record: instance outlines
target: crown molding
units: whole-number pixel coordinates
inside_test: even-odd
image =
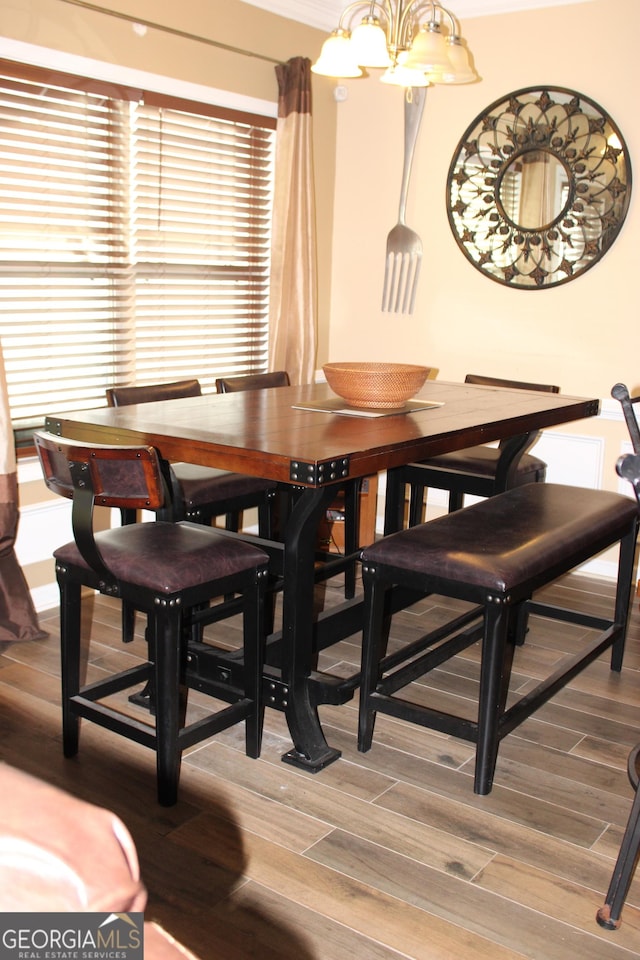
[[[243,0],[249,4],[290,19],[324,30],[332,30],[337,24],[342,11],[346,6],[349,0],[294,0]],[[540,8],[562,6],[594,1],[592,0],[450,0],[445,0],[446,5],[450,7],[453,13],[460,18],[508,13]]]

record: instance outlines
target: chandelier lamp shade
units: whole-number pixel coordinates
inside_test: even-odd
[[[353,78],[361,76],[370,70],[383,70],[380,81],[405,87],[426,86],[430,84],[455,84],[470,83],[479,79],[474,67],[471,54],[460,34],[460,26],[456,17],[437,0],[356,0],[344,9],[337,27],[323,44],[320,56],[311,69],[316,74],[338,78]]]

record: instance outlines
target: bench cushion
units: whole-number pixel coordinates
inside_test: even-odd
[[[381,564],[423,575],[463,583],[504,594],[543,575],[559,566],[568,570],[620,538],[629,530],[637,514],[637,506],[631,499],[616,493],[555,484],[530,484],[515,488],[471,506],[420,525],[387,536],[362,552],[362,563]]]

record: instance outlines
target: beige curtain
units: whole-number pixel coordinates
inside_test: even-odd
[[[45,638],[48,634],[40,629],[28,587],[14,550],[19,518],[17,477],[14,441],[9,408],[4,362],[0,346],[0,567],[0,643]]]
[[[316,234],[311,115],[311,60],[298,57],[276,67],[279,90],[278,116],[276,136],[276,154],[270,306],[270,369],[287,370],[292,384],[313,382],[315,371],[317,339],[317,295]]]

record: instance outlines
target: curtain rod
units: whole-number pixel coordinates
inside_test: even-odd
[[[67,3],[94,12],[99,13],[174,35],[178,37],[202,43],[234,53],[245,56],[280,65],[282,61],[259,53],[232,46],[215,40],[186,32],[148,20],[141,19],[133,15],[123,13],[96,5],[85,0],[59,0],[59,2]]]

